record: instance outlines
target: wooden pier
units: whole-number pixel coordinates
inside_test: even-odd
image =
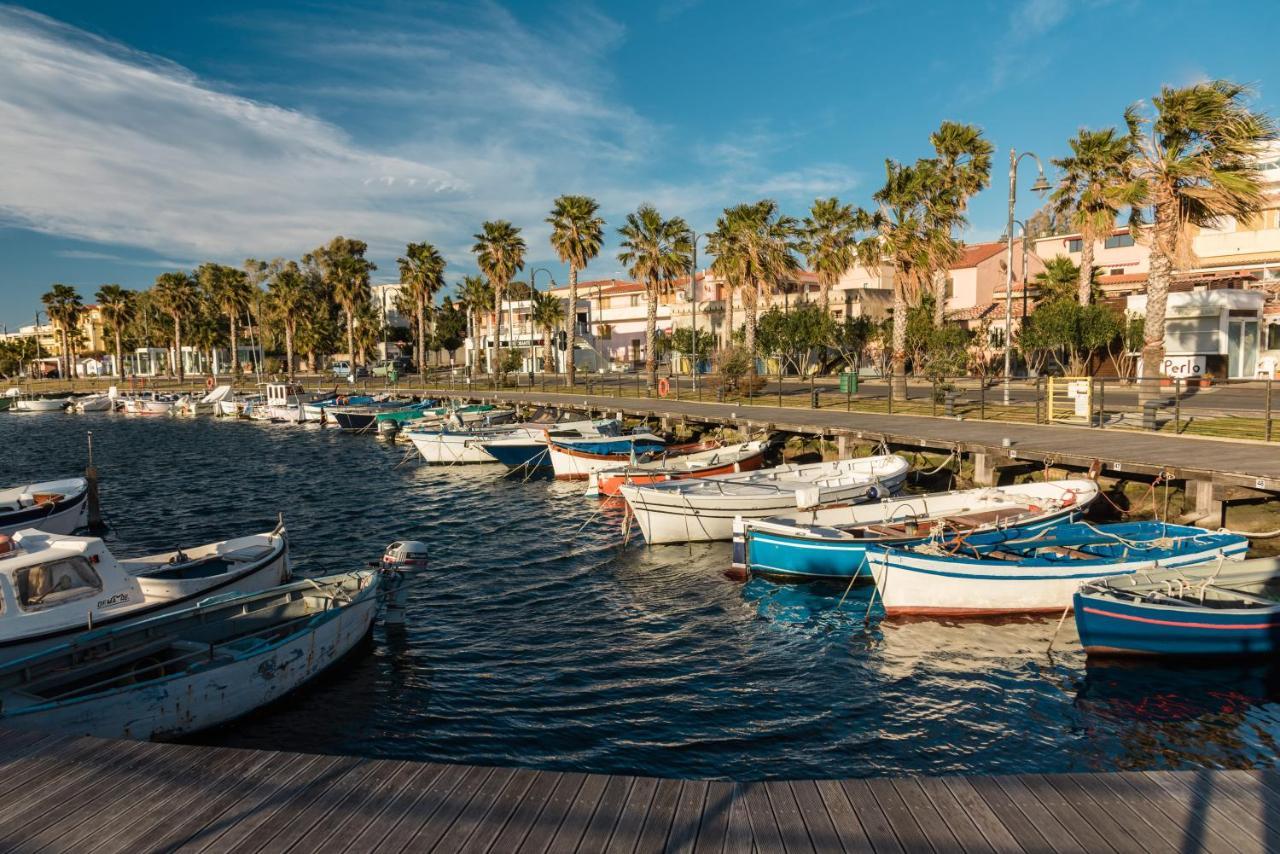
[[[750,782],[698,781],[412,762],[4,732],[5,749],[0,760],[0,847],[7,851],[273,851],[715,852],[952,851],[1013,852],[1261,852],[1280,848],[1280,773],[1221,770]]]

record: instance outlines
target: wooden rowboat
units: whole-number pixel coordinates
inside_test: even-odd
[[[676,448],[671,449],[654,459],[618,469],[591,473],[586,496],[593,497],[618,495],[622,485],[649,485],[673,480],[724,475],[761,469],[769,443],[766,439],[749,442],[725,446],[715,445],[708,449],[682,453]]]

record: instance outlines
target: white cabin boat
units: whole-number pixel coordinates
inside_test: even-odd
[[[203,396],[183,395],[174,403],[173,414],[181,416],[192,417],[219,414],[219,402],[230,397],[232,393],[232,386],[224,384],[216,386]]]
[[[320,419],[309,414],[308,406],[314,403],[331,400],[335,397],[334,392],[328,391],[307,392],[302,386],[290,383],[271,383],[266,386],[265,416],[271,420],[299,423]],[[255,415],[261,410],[255,407]]]
[[[110,392],[89,395],[73,399],[72,408],[75,412],[82,413],[109,411],[114,409],[117,397],[114,385]]]
[[[63,643],[87,629],[121,623],[189,606],[214,593],[259,591],[282,583],[290,577],[287,538],[282,526],[273,531],[209,544],[196,548],[131,559],[116,559],[99,538],[54,534],[29,528],[0,543],[0,659],[6,660]]]
[[[0,535],[11,535],[22,529],[33,528],[56,534],[68,534],[87,526],[88,498],[88,482],[83,478],[71,478],[0,489]]]
[[[14,410],[18,412],[47,412],[64,410],[71,401],[71,398],[41,398],[19,397],[14,403]]]
[[[127,625],[87,633],[74,640],[0,668],[0,724],[46,732],[115,738],[168,740],[230,721],[283,697],[339,661],[368,634],[377,611],[383,573],[377,570],[361,570],[226,598],[219,597],[184,610]]]
[[[169,415],[173,409],[177,397],[172,395],[163,395],[151,392],[124,397],[124,413],[133,415],[150,416]]]
[[[897,491],[911,469],[908,461],[895,455],[882,455],[810,464],[790,464],[768,469],[702,478],[677,480],[645,486],[624,484],[619,489],[649,544],[732,540],[734,518],[764,518],[793,510],[840,502],[873,501]]]

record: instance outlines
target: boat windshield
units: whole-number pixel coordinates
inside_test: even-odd
[[[102,592],[102,581],[87,559],[75,556],[20,569],[14,572],[14,584],[18,603],[25,611],[35,611]]]

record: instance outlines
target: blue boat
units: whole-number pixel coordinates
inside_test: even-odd
[[[1089,654],[1133,654],[1193,656],[1244,656],[1271,655],[1280,650],[1280,557],[1249,560],[1214,562],[1195,567],[1156,571],[1094,581],[1081,587],[1072,600],[1081,643]]]
[[[551,424],[542,436],[520,435],[514,432],[496,436],[491,442],[485,442],[482,446],[490,455],[509,468],[526,470],[540,468],[550,469],[552,464],[548,450],[548,440],[584,438],[590,436],[602,437],[619,435],[620,423],[615,419],[605,419],[591,422],[589,426],[579,423]]]
[[[734,523],[733,569],[777,579],[856,579],[872,583],[865,559],[867,545],[904,546],[932,540],[943,542],[962,536],[967,543],[988,544],[1023,538],[1078,517],[1098,495],[1097,484],[1089,480],[1064,480],[885,498],[877,503],[817,508],[763,519],[737,518]]]

